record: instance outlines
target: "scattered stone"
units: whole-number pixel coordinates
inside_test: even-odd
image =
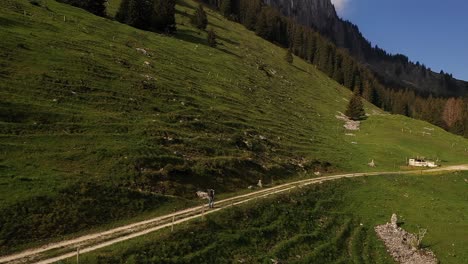
[[[155,80],[157,79],[149,75],[140,75],[143,77],[147,80],[149,81],[151,80]]]
[[[320,171],[316,171],[315,173],[314,171],[314,175],[319,176],[321,175]]]
[[[415,248],[414,243],[420,242],[417,236],[406,231],[398,226],[397,222],[398,220],[396,214],[393,214],[391,218],[391,222],[384,225],[375,226],[375,230],[378,236],[385,244],[388,252],[398,263],[405,264],[437,264],[438,261],[434,253],[428,250],[423,250]]]
[[[392,214],[391,221],[391,226],[395,229],[399,228],[398,227],[397,223],[398,219],[398,218],[396,214]]]
[[[260,188],[263,188],[262,181],[263,180],[258,180],[257,186]]]
[[[144,61],[144,63],[146,66],[150,66],[151,65],[149,61]]]
[[[337,112],[340,114],[335,116],[337,119],[345,121],[344,128],[348,130],[355,131],[361,130],[360,129],[360,121],[355,121],[348,118],[347,116],[340,112]]]
[[[145,49],[141,48],[136,48],[137,51],[142,54],[146,56],[148,56],[148,53]]]

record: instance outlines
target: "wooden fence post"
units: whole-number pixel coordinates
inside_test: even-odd
[[[175,231],[174,230],[175,215],[173,215],[172,219],[171,232]]]

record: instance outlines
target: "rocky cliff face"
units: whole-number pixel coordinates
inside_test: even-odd
[[[359,30],[357,26],[338,17],[334,7],[330,0],[264,0],[264,3],[277,9],[284,15],[292,18],[303,25],[312,27],[317,30],[323,35],[327,37],[339,47],[347,49],[354,57],[372,69],[383,83],[390,87],[395,88],[411,89],[423,94],[431,94],[443,96],[455,96],[466,95],[468,92],[468,83],[451,78],[450,75],[435,73],[419,64],[410,63],[407,57],[402,55],[395,56],[386,54],[383,50],[378,49],[371,46],[370,42],[366,40]],[[405,40],[401,40],[403,46]]]

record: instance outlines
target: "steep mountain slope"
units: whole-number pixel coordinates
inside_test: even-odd
[[[372,47],[369,41],[362,35],[357,26],[338,17],[334,8],[330,0],[303,0],[299,1],[291,0],[264,0],[265,3],[279,9],[283,15],[291,17],[303,25],[310,26],[316,29],[329,38],[339,47],[347,49],[352,55],[363,63],[369,66],[380,78],[382,82],[393,88],[407,88],[412,89],[422,94],[429,94],[444,96],[460,96],[465,95],[468,91],[468,82],[453,79],[451,75],[435,73],[428,69],[423,65],[412,63],[405,55],[390,55],[380,48]]]
[[[322,172],[368,170],[367,163],[374,159],[380,170],[397,168],[405,163],[405,158],[417,155],[440,159],[445,164],[466,162],[468,142],[429,124],[400,116],[392,116],[367,103],[367,111],[370,115],[359,132],[350,134],[343,129],[343,122],[334,116],[344,111],[351,92],[297,57],[291,66],[283,60],[285,50],[261,39],[241,26],[226,20],[217,13],[209,10],[210,27],[217,31],[219,44],[216,49],[206,46],[206,33],[197,31],[189,22],[196,3],[182,0],[177,7],[178,32],[172,37],[138,30],[108,19],[94,16],[82,10],[52,1],[5,0],[0,2],[0,17],[2,25],[0,53],[0,251],[7,251],[17,246],[83,230],[113,221],[191,204],[197,189],[215,188],[221,194],[243,189],[261,179],[268,184],[310,174],[315,171]],[[111,1],[110,6],[115,8],[119,1]]]

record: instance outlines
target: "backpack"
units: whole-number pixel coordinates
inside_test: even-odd
[[[209,189],[208,192],[208,194],[210,197],[214,197],[215,191],[213,189]]]

